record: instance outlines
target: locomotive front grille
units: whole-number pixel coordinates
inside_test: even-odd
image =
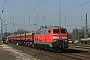
[[[67,42],[64,40],[54,40],[54,42],[52,44],[54,48],[68,48],[68,42]]]

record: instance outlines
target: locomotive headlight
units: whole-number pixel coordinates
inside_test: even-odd
[[[53,39],[59,39],[59,36],[53,36]]]
[[[56,42],[56,40],[53,41]]]
[[[65,42],[68,42],[68,40],[65,40]]]
[[[67,36],[62,36],[62,39],[67,39]]]

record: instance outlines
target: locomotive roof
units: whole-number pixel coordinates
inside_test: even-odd
[[[48,29],[48,30],[53,29],[59,29],[57,28],[65,29],[65,28],[58,26],[52,26],[45,28],[41,28],[36,31],[40,31]]]

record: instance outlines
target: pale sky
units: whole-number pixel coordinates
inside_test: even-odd
[[[36,19],[37,21],[37,29],[39,29],[39,27],[43,25],[44,26],[46,25],[55,26],[53,25],[57,26],[59,25],[59,11],[60,13],[60,23],[62,24],[60,24],[62,27],[66,27],[70,33],[75,27],[79,29],[83,26],[85,26],[85,16],[87,12],[88,18],[88,24],[89,26],[87,27],[90,27],[90,7],[89,9],[90,4],[90,0],[4,0],[0,0],[0,17],[1,17],[3,21],[3,25],[6,24],[7,24],[7,31],[9,32],[13,32],[17,30],[18,29],[23,29],[31,31],[36,30],[36,26],[33,25],[36,24]],[[3,27],[3,32],[5,32],[5,27]],[[2,10],[4,10],[3,14],[2,11]],[[60,3],[58,2],[60,1]],[[60,6],[60,10],[59,8]],[[1,20],[0,23],[1,24]],[[1,29],[1,25],[0,26]]]

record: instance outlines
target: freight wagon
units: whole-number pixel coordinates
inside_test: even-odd
[[[32,33],[20,34],[16,35],[12,35],[8,36],[8,41],[13,43],[17,43],[21,45],[25,45],[30,46],[34,43],[34,34],[36,33],[30,32]]]

